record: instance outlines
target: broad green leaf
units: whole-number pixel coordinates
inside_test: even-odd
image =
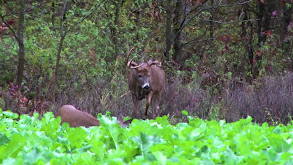
[[[0,146],[9,142],[11,140],[4,134],[6,133],[0,133]]]
[[[6,159],[6,158],[10,157],[14,157],[22,150],[26,143],[26,138],[22,136],[19,134],[13,134],[11,137],[11,141],[8,143],[1,146],[0,147],[0,160]]]
[[[188,116],[188,112],[185,110],[183,110],[182,113],[183,115]]]
[[[4,115],[5,116],[12,119],[16,119],[20,116],[16,113],[14,113],[10,111],[6,111],[2,112]]]

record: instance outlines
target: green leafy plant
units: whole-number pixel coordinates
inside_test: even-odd
[[[266,123],[259,125],[252,122],[252,118],[242,119],[233,123],[227,123],[224,121],[207,121],[197,118],[189,117],[189,123],[179,123],[176,125],[170,125],[166,116],[156,118],[156,120],[134,120],[129,128],[121,128],[117,123],[114,117],[99,115],[98,118],[101,122],[101,126],[97,127],[85,128],[84,127],[72,128],[66,123],[60,126],[60,118],[54,118],[53,113],[46,113],[43,118],[39,120],[39,115],[35,114],[31,117],[27,115],[21,115],[17,121],[18,116],[10,112],[3,112],[0,110],[0,163],[3,164],[117,164],[142,164],[146,163],[157,164],[249,164],[292,164],[293,156],[293,127],[292,122],[287,125],[270,126]],[[188,116],[187,112],[183,110],[183,114]]]

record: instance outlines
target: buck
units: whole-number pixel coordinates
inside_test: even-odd
[[[134,118],[138,118],[138,105],[140,100],[146,99],[146,107],[145,111],[144,118],[148,118],[147,117],[148,110],[150,106],[153,112],[153,117],[154,119],[157,115],[159,107],[159,104],[161,97],[165,84],[165,73],[162,69],[161,66],[161,62],[160,62],[156,60],[154,61],[150,60],[147,62],[137,63],[128,60],[131,50],[129,50],[129,46],[128,45],[127,65],[130,69],[130,71],[128,77],[128,83],[129,89],[131,93],[134,106],[134,109],[133,114]]]
[[[60,116],[61,120],[61,125],[65,122],[69,124],[71,128],[72,127],[78,127],[82,126],[87,128],[93,126],[99,126],[101,122],[87,112],[83,112],[77,109],[72,105],[63,105],[56,113],[56,117]],[[123,122],[124,117],[122,112],[119,112],[119,114],[117,118],[118,123],[122,126],[120,127],[128,127],[131,122],[132,122],[132,119],[131,119],[127,121]]]

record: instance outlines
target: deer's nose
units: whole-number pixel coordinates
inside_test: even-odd
[[[150,86],[147,82],[147,84],[145,84],[141,87],[146,90],[147,90],[151,87]]]

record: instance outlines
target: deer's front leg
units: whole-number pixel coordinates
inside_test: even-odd
[[[139,101],[135,95],[132,95],[133,104],[134,104],[133,116],[134,118],[138,118],[138,107]]]
[[[145,120],[147,118],[147,114],[149,107],[151,103],[153,92],[149,92],[146,99],[146,105],[145,116]]]

